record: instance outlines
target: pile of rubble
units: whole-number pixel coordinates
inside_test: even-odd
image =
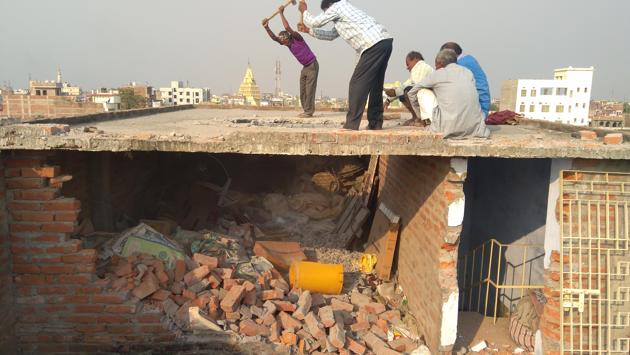
[[[232,332],[244,341],[268,341],[303,353],[382,354],[411,353],[420,345],[406,329],[399,309],[391,309],[374,298],[377,294],[374,283],[362,282],[361,290],[357,287],[348,295],[323,295],[292,288],[275,266],[263,256],[248,256],[248,248],[242,248],[243,238],[213,235],[213,247],[199,248],[203,241],[192,241],[190,250],[203,251],[187,253],[174,252],[172,257],[163,258],[164,252],[149,254],[135,252],[126,256],[116,244],[113,248],[114,254],[109,257],[104,275],[110,282],[112,291],[129,291],[136,301],[164,312],[164,325],[177,334],[206,334],[210,332]],[[144,224],[134,229],[135,233],[156,232]],[[127,248],[138,241],[126,239]],[[122,238],[129,238],[131,233],[125,233]]]

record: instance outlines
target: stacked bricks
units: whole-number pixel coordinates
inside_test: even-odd
[[[3,174],[0,174],[0,286],[0,353],[16,353],[13,330],[15,318],[14,305],[14,293],[12,277],[11,247],[7,221],[6,198],[6,194],[4,178]],[[0,171],[2,171],[2,162],[0,158]]]
[[[27,353],[115,351],[120,344],[167,342],[173,341],[175,336],[161,326],[161,312],[155,309],[138,307],[138,300],[133,298],[130,292],[109,292],[109,281],[100,279],[95,275],[96,250],[82,248],[81,240],[70,238],[77,227],[81,204],[77,199],[61,197],[61,186],[69,177],[60,178],[60,168],[46,165],[48,154],[41,152],[20,152],[3,158],[7,205],[9,213],[9,234],[11,243],[13,278],[17,316],[15,334],[20,351]]]
[[[416,315],[420,333],[424,335],[428,346],[433,353],[440,350],[442,311],[446,296],[457,291],[457,257],[458,239],[461,228],[449,228],[447,223],[448,207],[451,201],[463,196],[463,177],[459,177],[451,171],[450,159],[433,157],[390,156],[379,159],[379,201],[385,204],[401,217],[401,231],[399,240],[397,265],[399,282],[408,296],[410,312]]]
[[[67,97],[47,96],[13,95],[6,95],[4,101],[4,110],[8,116],[22,119],[23,120],[29,120],[39,118],[49,118],[73,116],[77,116],[104,112],[104,108],[101,104],[93,103],[76,103]]]

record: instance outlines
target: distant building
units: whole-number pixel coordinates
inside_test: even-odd
[[[160,88],[157,92],[157,100],[161,101],[162,105],[169,106],[199,104],[208,101],[210,94],[209,89],[203,88],[192,88],[184,85],[184,83],[180,81],[171,81],[171,87],[167,88]]]
[[[96,103],[102,105],[105,112],[107,112],[120,110],[122,101],[118,90],[106,89],[99,90],[94,90],[86,95],[89,102]]]
[[[593,127],[599,127],[622,128],[625,126],[624,102],[600,101],[591,101],[590,111],[591,125]]]
[[[500,110],[510,110],[524,115],[528,118],[581,126],[588,126],[592,84],[594,68],[577,68],[570,67],[554,70],[554,80],[508,80],[503,83],[500,104]]]
[[[250,65],[248,64],[245,75],[241,84],[239,88],[238,95],[244,97],[246,105],[254,105],[256,106],[260,104],[261,97],[261,93],[259,88],[256,82]]]
[[[67,82],[64,82],[62,76],[60,68],[57,68],[57,77],[55,81],[49,80],[31,80],[29,83],[29,94],[32,96],[70,96],[77,97],[81,95],[81,88],[74,86]]]
[[[149,103],[154,100],[155,100],[155,93],[153,89],[153,87],[146,85],[139,85],[135,82],[130,82],[130,83],[120,88],[128,88],[132,89],[135,95],[143,97],[148,100],[146,101]]]

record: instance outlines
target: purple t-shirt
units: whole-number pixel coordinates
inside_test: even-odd
[[[303,66],[307,66],[313,63],[316,59],[316,57],[309,47],[304,39],[293,38],[288,46],[290,51],[295,57]]]

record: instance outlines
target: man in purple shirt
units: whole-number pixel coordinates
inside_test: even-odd
[[[319,67],[316,57],[300,34],[291,28],[284,14],[284,5],[279,8],[281,18],[285,29],[277,35],[269,28],[269,20],[265,19],[262,24],[271,38],[280,44],[288,47],[291,52],[295,57],[303,66],[300,77],[300,99],[304,112],[298,117],[312,117],[315,110],[315,101]]]

